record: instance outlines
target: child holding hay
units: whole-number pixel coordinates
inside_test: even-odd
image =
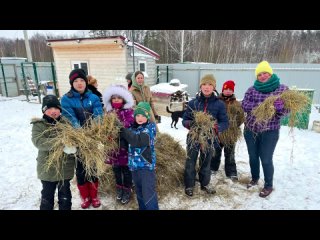
[[[71,203],[72,195],[70,189],[70,181],[74,175],[75,158],[71,155],[63,154],[59,162],[61,162],[61,166],[52,166],[47,171],[46,166],[50,154],[52,154],[52,148],[53,144],[52,139],[55,138],[57,133],[54,131],[54,127],[57,122],[62,122],[66,123],[67,121],[61,117],[61,106],[59,101],[55,95],[48,95],[43,98],[42,107],[43,117],[40,119],[33,119],[31,123],[32,125],[32,143],[38,148],[37,165],[37,174],[42,184],[40,210],[53,210],[54,206],[54,199],[56,188],[58,188],[58,198],[59,210],[71,210],[72,202]]]
[[[275,74],[273,74],[273,70],[267,61],[262,61],[257,66],[255,72],[256,79],[253,86],[249,88],[246,92],[242,103],[242,107],[246,115],[244,132],[244,136],[247,146],[249,157],[250,166],[252,178],[250,182],[247,186],[249,188],[257,184],[260,177],[260,158],[264,174],[264,187],[259,194],[260,197],[267,197],[273,190],[273,176],[274,172],[273,159],[273,154],[279,138],[280,118],[289,112],[284,107],[284,101],[278,96],[288,89],[287,85],[280,84],[280,78]],[[272,100],[262,112],[270,110],[272,111],[273,116],[262,123],[256,121],[257,117],[254,113],[255,109],[270,99]]]
[[[62,110],[62,115],[64,116],[72,123],[73,127],[78,128],[84,126],[89,119],[94,118],[103,117],[103,109],[99,98],[88,89],[88,80],[85,71],[82,69],[75,69],[70,72],[69,77],[71,88],[71,90],[63,96],[61,100]],[[89,179],[87,178],[85,169],[81,161],[78,158],[76,168],[77,184],[80,194],[82,201],[81,206],[83,209],[87,208],[92,204],[93,207],[99,207],[101,204],[97,194],[98,194],[98,190],[99,182],[97,177],[93,176]],[[68,153],[76,153],[73,151],[65,151]],[[71,148],[75,148],[74,146]]]
[[[158,199],[156,189],[156,180],[155,169],[156,159],[155,148],[156,126],[154,122],[150,122],[151,110],[149,103],[145,102],[140,102],[135,109],[134,114],[135,121],[130,129],[122,128],[121,130],[120,137],[126,140],[129,144],[129,167],[132,172],[133,181],[135,183],[137,199],[139,206],[139,210],[158,210]]]
[[[185,193],[189,196],[193,196],[193,189],[195,185],[196,169],[195,169],[198,156],[200,151],[200,161],[199,180],[201,185],[201,189],[207,193],[214,194],[215,190],[209,187],[210,179],[210,165],[212,157],[214,153],[214,145],[218,146],[217,134],[224,131],[228,128],[228,117],[227,117],[225,104],[215,96],[214,91],[216,87],[216,80],[212,74],[209,74],[202,77],[200,84],[201,93],[188,103],[188,106],[182,121],[183,126],[190,130],[187,136],[187,157],[185,165],[184,177],[185,189]],[[203,125],[210,124],[209,126],[205,127],[196,122],[198,113],[203,113],[201,114],[215,120],[204,121]],[[194,142],[194,137],[195,129],[201,130],[198,136],[207,134],[211,137],[205,139],[205,142],[196,140]],[[204,149],[203,144],[209,145]],[[205,128],[204,130],[200,128]]]
[[[113,153],[111,157],[107,159],[107,163],[112,165],[113,170],[116,182],[116,191],[117,195],[116,199],[120,201],[123,205],[129,202],[131,197],[132,179],[132,175],[129,169],[128,164],[128,144],[124,139],[120,139],[120,146],[118,151]],[[109,112],[113,111],[117,114],[118,118],[125,128],[129,128],[134,121],[133,110],[134,101],[132,95],[124,86],[120,85],[113,85],[106,89],[103,95],[103,100],[105,104],[106,111]]]
[[[218,171],[220,165],[222,149],[224,149],[225,163],[225,172],[226,176],[232,180],[238,180],[236,164],[235,159],[235,146],[237,141],[240,137],[242,133],[240,127],[244,120],[244,113],[240,103],[236,99],[234,94],[234,90],[235,84],[233,80],[228,80],[223,84],[222,91],[218,98],[224,102],[227,109],[227,113],[229,121],[229,128],[219,135],[221,145],[215,149],[215,154],[211,161],[211,170],[214,172]]]

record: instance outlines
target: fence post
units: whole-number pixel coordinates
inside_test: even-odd
[[[166,75],[167,79],[166,80],[168,84],[169,81],[169,67],[167,64],[166,69]]]
[[[8,97],[8,91],[5,77],[4,68],[2,63],[0,63],[1,65],[2,73],[4,81],[5,90],[6,94],[6,97]]]
[[[57,88],[56,79],[55,68],[53,62],[51,62],[51,68],[52,72],[53,80],[55,91],[56,96],[59,97],[59,93]]]
[[[36,67],[36,63],[34,62],[32,62],[34,73],[37,87],[37,91],[38,95],[39,103],[41,103],[41,94],[39,88],[40,87],[39,84],[37,71]]]
[[[25,94],[28,102],[30,101],[27,87],[26,77],[25,75],[23,62],[21,62],[21,68],[23,77],[24,83]]]

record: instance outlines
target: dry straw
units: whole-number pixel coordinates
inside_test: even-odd
[[[189,144],[191,144],[191,147],[196,146],[200,143],[202,150],[206,150],[210,148],[211,146],[209,145],[208,140],[209,140],[213,141],[216,135],[214,131],[213,130],[214,124],[215,126],[216,120],[210,114],[200,111],[193,111],[194,119],[192,127],[190,128],[189,135]]]
[[[283,100],[284,104],[284,108],[290,112],[288,126],[293,128],[295,124],[298,120],[297,114],[306,111],[306,107],[310,104],[310,100],[308,96],[301,92],[293,90],[287,90],[278,96],[270,96],[264,100],[261,104],[254,109],[252,113],[256,118],[255,124],[265,124],[271,119],[275,116],[276,112],[274,105],[274,101],[279,98]]]
[[[222,132],[219,136],[220,141],[224,146],[228,146],[233,145],[241,138],[242,134],[242,132],[239,126],[240,119],[241,115],[242,108],[240,104],[229,104],[227,108],[227,112],[229,121],[229,125],[228,129]]]
[[[59,122],[53,127],[58,133],[56,137],[52,139],[52,150],[46,165],[46,170],[52,167],[56,167],[58,174],[61,174],[61,164],[60,160],[63,153],[64,146],[73,146],[77,147],[77,154],[78,159],[83,165],[86,172],[86,176],[89,180],[92,176],[99,177],[105,173],[106,169],[105,159],[114,151],[118,148],[119,144],[118,143],[119,131],[121,126],[115,113],[108,113],[103,116],[103,118],[90,119],[83,127],[75,129],[69,123]]]

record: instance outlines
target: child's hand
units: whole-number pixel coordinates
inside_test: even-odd
[[[77,152],[77,148],[74,146],[65,146],[63,150],[64,153],[69,154],[75,154]]]

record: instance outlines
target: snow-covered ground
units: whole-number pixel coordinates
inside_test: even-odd
[[[160,209],[292,209],[320,209],[320,134],[311,130],[313,120],[320,120],[320,114],[313,106],[310,117],[309,130],[295,130],[291,134],[288,127],[282,126],[279,140],[274,155],[274,164],[275,168],[274,179],[274,192],[265,199],[258,197],[259,190],[263,185],[263,172],[261,168],[261,179],[257,187],[247,190],[245,182],[249,180],[250,174],[246,144],[243,138],[236,146],[236,158],[237,166],[241,181],[235,183],[225,178],[222,163],[218,174],[211,177],[211,184],[217,189],[217,194],[210,196],[200,193],[198,184],[196,189],[196,193],[193,198],[186,197],[183,192],[183,188],[176,193],[163,199],[159,203]],[[14,98],[0,97],[0,107],[2,115],[0,126],[0,160],[1,164],[0,171],[0,209],[39,209],[41,183],[36,174],[36,162],[37,150],[31,142],[31,129],[30,118],[42,116],[40,104],[24,101],[25,96]],[[187,131],[181,124],[181,118],[177,124],[178,130],[170,128],[171,119],[162,115],[162,121],[159,125],[160,131],[171,135],[185,147],[185,143]],[[124,207],[118,207],[111,196],[102,196],[102,206],[98,209],[127,209]],[[72,209],[80,209],[80,198],[73,180],[72,188],[73,200]]]

